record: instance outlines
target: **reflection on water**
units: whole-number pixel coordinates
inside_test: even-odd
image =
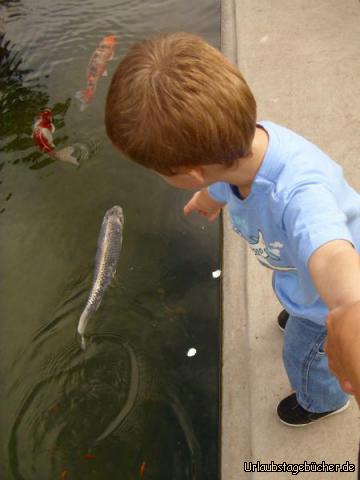
[[[185,192],[172,190],[158,178],[119,157],[107,140],[103,124],[103,109],[109,78],[102,79],[91,104],[85,112],[79,112],[74,93],[82,88],[90,55],[105,35],[117,35],[115,62],[109,63],[109,76],[130,45],[154,32],[183,30],[198,33],[214,44],[218,45],[219,3],[213,0],[190,1],[96,0],[49,2],[45,0],[9,0],[0,2],[0,228],[2,279],[0,286],[0,478],[5,480],[92,479],[167,480],[218,479],[219,343],[218,339],[219,285],[210,274],[219,267],[218,225],[206,225],[202,219],[183,217],[182,208],[189,195]],[[114,284],[107,290],[102,303],[88,327],[88,349],[82,353],[76,334],[77,324],[91,287],[98,233],[105,210],[115,204],[122,205],[126,220],[123,247]],[[54,111],[55,147],[72,145],[81,161],[80,168],[54,160],[38,151],[32,140],[33,120],[44,106]],[[189,348],[196,348],[196,355],[188,356]]]

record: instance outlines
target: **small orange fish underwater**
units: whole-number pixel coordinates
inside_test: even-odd
[[[92,100],[96,90],[98,80],[102,76],[107,76],[107,63],[114,58],[114,52],[116,41],[116,37],[112,35],[103,38],[99,45],[96,49],[91,58],[87,70],[87,87],[83,90],[77,92],[75,96],[81,102],[80,111],[84,111]]]
[[[146,466],[146,462],[142,462],[142,464],[140,466],[140,472],[139,470],[140,475],[140,479],[143,480],[144,478],[145,470]]]
[[[69,474],[69,470],[65,469],[67,470],[63,470],[60,476],[60,480],[66,480],[68,478]]]

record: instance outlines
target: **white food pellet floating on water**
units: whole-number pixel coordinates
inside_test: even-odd
[[[196,356],[197,350],[194,348],[190,348],[187,353],[188,358],[189,357],[193,357],[195,354]]]
[[[217,270],[212,272],[212,277],[215,278],[219,278],[221,275],[221,270]]]

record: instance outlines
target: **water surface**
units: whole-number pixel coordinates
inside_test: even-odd
[[[219,45],[219,2],[212,0],[191,1],[89,0],[78,1],[10,0],[0,2],[0,243],[1,276],[0,285],[0,478],[6,480],[88,479],[130,479],[218,479],[219,369],[219,283],[210,273],[220,267],[218,224],[209,226],[203,219],[182,217],[182,208],[190,193],[173,190],[152,174],[118,156],[107,140],[103,124],[103,107],[110,78],[100,79],[94,101],[82,114],[74,93],[85,86],[87,62],[104,35],[117,35],[116,60],[109,64],[109,75],[131,44],[154,32],[182,30],[200,34],[215,46]],[[89,346],[85,353],[80,350],[76,332],[77,323],[91,286],[98,233],[105,210],[116,204],[123,206],[125,217],[124,242],[114,285],[108,290],[94,319],[89,325]],[[59,147],[80,142],[87,150],[80,168],[50,159],[37,150],[31,139],[32,123],[39,110],[45,106],[54,110],[54,142]],[[190,348],[196,348],[197,354],[191,358],[186,355]]]

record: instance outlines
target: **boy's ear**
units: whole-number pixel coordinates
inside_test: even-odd
[[[200,166],[198,167],[196,167],[190,170],[189,174],[198,181],[200,182],[204,182],[205,180],[205,174],[204,169]]]

